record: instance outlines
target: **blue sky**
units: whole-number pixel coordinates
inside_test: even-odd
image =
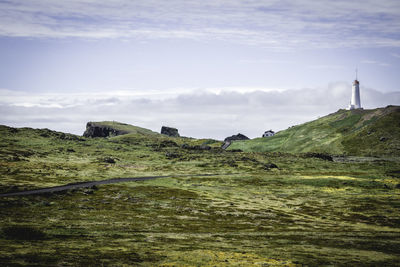
[[[280,130],[327,114],[348,106],[351,84],[355,76],[354,69],[358,66],[361,85],[361,100],[364,107],[371,108],[400,103],[400,2],[394,0],[372,1],[214,1],[151,0],[147,1],[114,0],[103,3],[91,0],[52,1],[48,0],[14,0],[0,2],[0,123],[13,126],[42,127],[81,134],[87,120],[118,120],[159,131],[162,125],[176,126],[184,136],[221,138],[240,132],[254,138],[269,129]]]

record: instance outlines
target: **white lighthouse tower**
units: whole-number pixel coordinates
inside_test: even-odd
[[[352,88],[352,95],[350,104],[348,108],[348,110],[361,109],[362,109],[361,105],[360,96],[359,82],[357,79],[357,68],[356,71],[356,78],[353,83]]]

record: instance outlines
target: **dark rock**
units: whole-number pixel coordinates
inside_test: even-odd
[[[224,139],[225,142],[229,141],[240,140],[248,140],[250,139],[246,136],[240,133],[236,134],[238,135],[233,135]]]
[[[328,154],[320,153],[309,152],[302,155],[304,156],[302,157],[307,158],[317,158],[328,161],[333,161],[333,157],[332,156]]]
[[[115,159],[111,157],[105,157],[103,160],[103,162],[112,164],[116,163]]]
[[[244,161],[248,161],[256,163],[260,163],[259,162],[258,160],[254,158],[251,158],[244,156],[239,160]]]
[[[385,137],[380,137],[379,141],[383,142],[387,140],[387,138]]]
[[[178,132],[178,129],[170,127],[162,126],[161,130],[161,134],[162,134],[172,137],[178,137],[180,136]]]
[[[130,133],[129,132],[121,130],[115,129],[109,126],[99,125],[92,122],[88,122],[86,126],[86,129],[83,135],[85,137],[103,137],[116,136],[126,134]]]
[[[227,150],[227,152],[234,152],[232,153],[239,152],[243,152],[243,150],[239,149],[230,149],[232,150]]]
[[[268,163],[264,165],[264,169],[269,170],[269,169],[278,168],[278,166],[276,164],[272,163]]]
[[[167,159],[172,159],[179,158],[180,156],[180,154],[171,152],[168,152],[165,154]]]
[[[94,190],[92,189],[87,189],[83,190],[83,193],[87,195],[92,194],[94,194]]]
[[[235,161],[231,160],[229,160],[227,161],[227,165],[229,165],[231,167],[238,167],[238,165]]]
[[[51,203],[46,201],[42,201],[41,204],[41,205],[46,206],[51,206]]]
[[[17,156],[12,156],[10,160],[10,161],[15,162],[19,161],[23,161],[23,159]]]
[[[200,148],[202,150],[211,150],[211,147],[207,145],[201,145]]]
[[[69,148],[65,151],[70,152],[75,152],[75,150],[71,148]]]
[[[165,140],[161,142],[159,146],[160,148],[169,147],[178,147],[177,143],[173,142],[175,141],[167,140]]]
[[[190,147],[189,145],[185,143],[186,144],[184,144],[180,147],[183,149],[191,149],[191,145]]]
[[[191,146],[185,143],[185,144],[182,145],[181,148],[191,150],[211,150],[212,148],[210,146],[206,145],[199,145]]]

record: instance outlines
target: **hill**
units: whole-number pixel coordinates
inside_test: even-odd
[[[83,135],[86,137],[106,137],[122,135],[127,134],[154,135],[158,135],[160,134],[147,129],[123,123],[112,121],[103,121],[101,122],[88,122],[86,126],[86,130]]]
[[[361,155],[371,156],[378,155],[400,155],[400,106],[387,106],[386,108],[382,108],[367,110],[340,110],[334,113],[310,122],[295,126],[283,131],[279,132],[275,136],[267,138],[258,138],[246,141],[237,141],[232,144],[229,149],[239,149],[249,152],[286,152],[291,153],[318,152],[336,154]]]

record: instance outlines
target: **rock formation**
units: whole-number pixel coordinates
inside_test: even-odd
[[[88,137],[105,137],[121,135],[129,133],[128,131],[119,130],[105,125],[97,124],[93,122],[88,122],[86,126],[86,129],[83,135],[83,136]]]
[[[162,134],[172,137],[180,137],[179,132],[178,134],[178,129],[164,126],[162,126],[161,130],[161,134]]]
[[[240,133],[236,134],[238,135],[233,135],[224,139],[225,142],[228,142],[229,140],[229,142],[237,140],[248,140],[250,139],[246,136]]]
[[[250,139],[246,136],[240,133],[236,134],[238,135],[233,135],[224,139],[224,142],[221,147],[224,151],[225,150],[231,145],[232,141],[239,140],[248,140]]]

